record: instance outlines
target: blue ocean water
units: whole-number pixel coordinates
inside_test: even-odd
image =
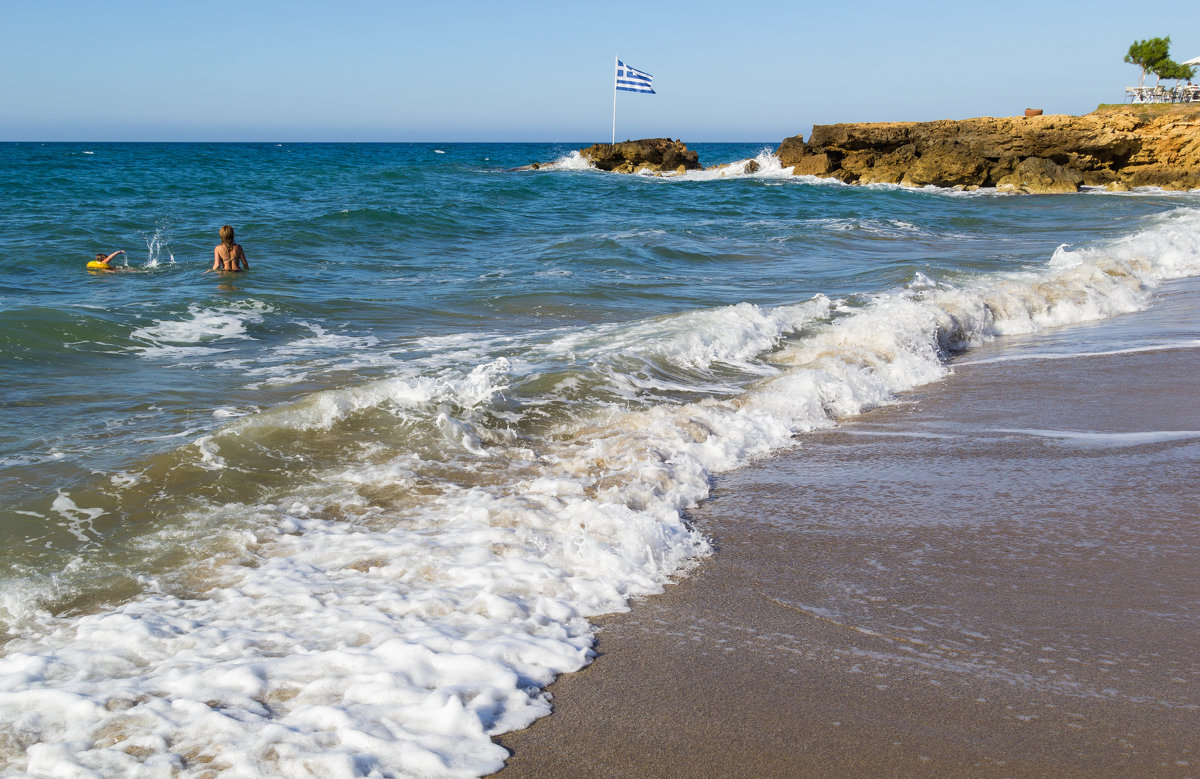
[[[712,552],[685,514],[706,496],[712,475],[803,443],[803,435],[939,378],[973,345],[1018,334],[1070,352],[1071,328],[1152,307],[1161,285],[1200,274],[1200,198],[1153,191],[1028,197],[928,189],[853,186],[789,175],[764,144],[697,145],[702,162],[728,168],[664,177],[599,173],[571,154],[582,144],[0,144],[0,231],[13,259],[0,282],[0,715],[0,767],[28,772],[75,763],[106,775],[217,770],[272,775],[475,775],[499,768],[505,752],[489,740],[549,711],[541,686],[588,661],[591,616],[624,608],[629,597],[655,591]],[[233,224],[251,266],[246,274],[207,274],[220,225]],[[117,272],[87,271],[89,258],[124,248]],[[1156,344],[1157,333],[1132,332],[1112,348]]]

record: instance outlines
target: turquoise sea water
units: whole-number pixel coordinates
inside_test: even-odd
[[[102,774],[225,771],[273,775],[476,775],[499,767],[505,753],[489,739],[547,712],[541,686],[586,662],[591,636],[586,617],[623,608],[629,597],[653,591],[712,552],[685,520],[715,474],[799,444],[806,433],[941,377],[971,345],[1008,336],[1049,337],[1069,356],[1072,327],[1153,306],[1161,285],[1200,274],[1200,197],[1153,192],[1034,197],[844,185],[789,176],[764,144],[698,145],[702,162],[734,167],[667,178],[598,173],[570,155],[585,144],[22,144],[0,144],[0,233],[12,258],[0,285],[0,714],[0,767],[32,773],[78,763]],[[207,273],[220,225],[234,224],[251,270],[237,275]],[[87,272],[89,258],[125,248],[118,272]],[[1132,331],[1111,348],[1152,348],[1164,334]],[[760,172],[743,176],[739,161],[758,157]]]

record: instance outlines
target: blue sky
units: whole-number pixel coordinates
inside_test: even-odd
[[[621,137],[671,136],[690,141],[774,141],[809,130],[813,123],[919,120],[1019,114],[1028,106],[1052,113],[1086,113],[1102,102],[1119,102],[1139,71],[1121,60],[1134,39],[1170,35],[1176,61],[1200,56],[1200,2],[1055,2],[786,2],[775,0],[672,2],[494,1],[383,2],[375,0],[225,2],[0,0],[0,27],[6,32],[0,71],[0,140],[495,141],[607,141],[611,132],[613,56],[653,74],[658,95],[617,94],[617,134]]]

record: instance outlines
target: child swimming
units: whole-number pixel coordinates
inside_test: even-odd
[[[118,250],[106,256],[102,251],[96,254],[95,259],[87,263],[86,268],[96,270],[116,270],[109,263],[118,255],[125,254],[125,250]]]

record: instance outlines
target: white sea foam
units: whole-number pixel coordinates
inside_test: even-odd
[[[100,507],[79,507],[71,498],[68,492],[59,492],[51,505],[51,509],[65,520],[64,527],[79,540],[86,543],[94,541],[96,536],[93,524],[95,520],[107,513]]]
[[[869,437],[886,437],[940,440],[959,438],[960,434],[952,433],[940,433],[916,431],[899,431],[875,429],[865,427],[849,428],[840,431],[843,435]]]
[[[782,166],[778,157],[769,149],[764,149],[752,159],[740,160],[702,170],[687,171],[681,174],[673,174],[665,177],[673,180],[706,181],[721,179],[738,179],[742,178],[761,179],[792,179],[792,168]]]
[[[660,173],[646,169],[638,170],[636,174],[643,177],[673,181],[712,181],[720,179],[741,179],[746,178],[763,180],[780,179],[789,180],[793,178],[791,167],[784,167],[771,149],[764,149],[753,158],[739,160],[698,170],[692,170],[681,173],[670,171]],[[571,170],[594,169],[593,165],[576,150],[570,154],[555,161],[541,166],[541,170]]]
[[[142,482],[142,476],[138,474],[132,474],[125,471],[120,471],[110,476],[110,481],[113,486],[119,488],[124,488],[136,485]]]
[[[424,340],[475,362],[471,368],[397,377],[327,391],[232,421],[195,444],[201,468],[225,465],[222,478],[244,464],[229,459],[246,441],[292,447],[333,438],[361,414],[386,414],[433,430],[445,456],[435,461],[381,436],[334,466],[319,468],[286,495],[259,505],[212,502],[186,519],[221,535],[226,563],[201,558],[193,565],[199,595],[159,586],[125,604],[87,616],[53,618],[14,604],[24,622],[0,658],[0,766],[33,775],[184,776],[473,776],[498,770],[506,754],[490,736],[523,726],[550,709],[541,686],[586,662],[592,636],[586,617],[624,608],[628,598],[656,590],[709,551],[707,541],[684,521],[682,513],[707,496],[712,475],[795,443],[797,433],[824,427],[945,374],[947,353],[1009,333],[1080,323],[1143,307],[1161,280],[1200,273],[1200,211],[1186,210],[1161,218],[1153,228],[1118,242],[1061,252],[1043,271],[995,275],[955,286],[922,280],[902,289],[841,303],[821,298],[770,310],[745,304],[631,323],[557,332],[541,342],[464,336]],[[600,375],[633,388],[623,402],[593,405],[587,415],[489,431],[478,413],[520,416],[540,409],[545,397],[514,410],[515,387],[547,364],[567,365],[554,389]],[[695,371],[728,390],[727,369],[739,375],[740,391],[692,400],[648,400],[631,381],[670,383],[672,371]],[[64,497],[55,510],[83,524],[95,516]],[[224,331],[222,327],[187,329],[190,344]],[[1177,440],[1193,431],[1159,431],[1156,440]]]
[[[208,307],[195,303],[188,306],[188,318],[173,320],[162,320],[146,327],[136,329],[130,334],[133,338],[143,341],[143,345],[134,348],[144,356],[152,358],[172,358],[191,355],[219,353],[221,348],[204,345],[223,341],[248,339],[253,338],[247,332],[247,324],[262,322],[265,314],[271,310],[269,305],[256,301],[243,301],[226,306]]]
[[[64,454],[60,452],[56,453],[52,452],[41,454],[31,452],[17,455],[12,455],[0,457],[0,467],[7,467],[33,465],[65,458]]]
[[[904,220],[893,219],[836,217],[811,220],[814,224],[826,230],[841,232],[858,232],[869,235],[877,235],[890,238],[932,237],[932,233]],[[938,236],[944,238],[957,236],[939,231]]]
[[[199,438],[194,443],[200,455],[200,460],[196,463],[200,467],[206,470],[222,470],[227,467],[225,459],[219,455],[220,448],[211,435]]]
[[[236,407],[222,406],[213,409],[212,414],[215,419],[231,419],[247,415],[258,410],[257,407],[237,408]]]
[[[253,361],[239,358],[218,361],[215,365],[231,372],[236,372],[256,379],[246,384],[247,389],[289,385],[309,380],[314,375],[327,374],[334,371],[352,371],[365,368],[398,367],[402,362],[379,348],[380,340],[374,335],[350,335],[330,332],[317,323],[301,321],[297,323],[310,331],[311,335],[298,338],[256,354]]]
[[[507,371],[508,361],[500,357],[491,363],[477,366],[464,377],[431,378],[427,377],[384,379],[345,389],[328,390],[311,394],[294,403],[237,420],[225,433],[235,435],[257,429],[326,430],[339,421],[359,411],[384,407],[409,408],[445,402],[472,408],[506,389],[503,377]]]
[[[716,364],[734,365],[754,373],[773,372],[768,365],[753,359],[763,352],[775,347],[782,337],[829,316],[831,300],[819,295],[808,302],[766,310],[748,303],[627,324],[602,325],[585,331],[566,333],[552,340],[543,347],[533,347],[536,352],[571,356],[588,361],[609,361],[615,356],[639,355],[663,358],[677,365],[705,370]]]
[[[312,332],[312,336],[293,341],[274,350],[274,356],[289,358],[315,353],[325,353],[333,351],[345,351],[349,352],[373,348],[378,344],[378,338],[371,336],[349,336],[329,332],[319,325],[311,322],[299,322]]]
[[[1040,437],[1060,440],[1066,443],[1085,446],[1096,446],[1120,448],[1195,439],[1200,439],[1200,431],[1160,431],[1110,432],[1075,431],[1036,429],[1000,429],[994,432]]]
[[[1015,355],[1006,355],[988,358],[963,360],[955,362],[955,366],[969,366],[1008,362],[1014,362],[1036,360],[1073,360],[1083,358],[1111,356],[1200,348],[1200,340],[1192,339],[1165,341],[1150,344],[1119,349],[1092,351],[1053,353],[1055,352],[1025,352]]]
[[[595,168],[592,164],[577,151],[572,152],[552,162],[540,165],[540,170],[586,170]]]

